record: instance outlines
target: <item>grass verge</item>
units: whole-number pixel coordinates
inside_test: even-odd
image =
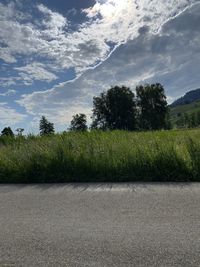
[[[65,134],[42,137],[38,137],[30,136],[26,138],[0,138],[0,183],[35,183],[58,182],[123,182],[146,181],[150,182],[157,181],[163,182],[172,181],[200,181],[200,130],[174,130],[170,131],[150,132],[128,132],[122,131],[104,132],[98,131],[77,133],[79,132],[70,132]]]

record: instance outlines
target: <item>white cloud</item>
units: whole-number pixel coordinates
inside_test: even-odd
[[[17,81],[21,80],[20,79],[19,77],[0,77],[0,86],[5,87],[16,85]]]
[[[0,96],[8,96],[12,95],[16,93],[16,90],[10,89],[5,92],[3,93],[0,93]]]
[[[105,3],[98,2],[92,7],[83,11],[90,19],[90,21],[79,26],[79,29],[75,32],[68,31],[68,24],[67,19],[60,14],[52,11],[45,6],[41,4],[37,6],[39,11],[43,14],[42,27],[40,22],[37,23],[29,22],[24,23],[20,16],[12,16],[17,8],[14,4],[5,6],[7,5],[0,4],[0,21],[1,25],[0,32],[0,37],[5,46],[2,48],[4,52],[0,52],[2,59],[9,63],[13,62],[17,60],[16,55],[22,55],[27,56],[36,54],[47,59],[53,60],[52,64],[56,65],[64,69],[71,68],[75,68],[77,75],[91,67],[105,60],[112,50],[114,51],[115,47],[138,36],[138,29],[145,25],[150,27],[151,32],[158,31],[163,23],[180,13],[188,6],[196,2],[196,0],[169,0],[165,1],[155,0],[139,0],[141,1],[125,0],[121,1],[117,0],[107,0]],[[110,46],[111,42],[114,45]]]
[[[51,90],[24,95],[18,102],[25,107],[27,111],[35,116],[41,115],[43,113],[47,114],[53,121],[66,124],[74,113],[84,112],[88,113],[92,106],[92,97],[99,94],[102,90],[106,90],[112,85],[118,84],[120,85],[124,84],[132,88],[139,83],[151,82],[155,82],[159,81],[169,85],[168,92],[172,98],[177,90],[186,90],[187,88],[183,86],[186,81],[186,72],[188,76],[189,70],[193,69],[193,78],[188,79],[188,86],[195,86],[194,79],[196,79],[196,85],[199,81],[199,74],[195,74],[194,70],[199,73],[199,65],[200,53],[198,39],[199,41],[199,27],[198,25],[200,5],[198,5],[199,9],[194,8],[185,12],[174,20],[166,24],[161,32],[156,35],[152,34],[148,27],[144,27],[140,29],[140,35],[133,40],[131,40],[116,50],[109,59],[97,68],[86,72],[85,74],[72,82],[65,82],[53,87]],[[169,83],[168,75],[173,76],[174,72],[173,82]],[[188,24],[188,28],[182,26],[185,20]],[[182,81],[177,77],[182,77]],[[197,29],[193,29],[196,25]],[[196,14],[194,11],[197,9]]]
[[[137,37],[139,28],[144,26],[148,26],[151,32],[155,33],[159,31],[164,23],[178,15],[191,5],[196,3],[199,1],[191,0],[168,0],[164,1],[158,0],[135,0],[137,1],[129,0],[120,1],[116,0],[108,0],[103,3],[99,1],[92,7],[88,9],[82,10],[91,18],[96,18],[89,27],[85,29],[86,33],[89,28],[89,30],[93,36],[102,38],[104,40],[112,42],[119,44],[133,39]],[[101,16],[100,20],[97,15]]]
[[[8,107],[6,103],[0,103],[0,122],[1,126],[5,126],[9,125],[13,126],[18,124],[18,123],[23,121],[27,116],[27,115],[19,113],[15,109]]]
[[[57,77],[54,73],[53,73],[44,68],[47,67],[43,64],[38,62],[34,62],[32,63],[22,67],[16,67],[15,70],[17,70],[19,72],[19,76],[24,80],[28,82],[32,83],[33,80],[38,80],[43,81],[50,82],[58,78]]]
[[[63,33],[64,29],[67,25],[67,19],[60,14],[56,12],[52,12],[52,11],[42,4],[40,4],[36,7],[38,7],[38,10],[44,14],[43,24],[45,28],[44,32],[43,30],[44,35],[56,38],[54,37],[58,36]]]
[[[11,55],[13,54],[9,53],[8,49],[3,47],[0,47],[0,59],[1,59],[7,63],[15,63],[16,61],[15,57]]]
[[[88,21],[80,25],[77,31],[71,32],[67,19],[60,14],[52,11],[43,5],[37,6],[42,18],[35,21],[30,14],[22,14],[16,4],[5,5],[0,2],[0,37],[2,45],[0,52],[2,59],[8,63],[22,64],[18,61],[18,56],[22,56],[25,60],[22,65],[18,65],[19,77],[4,78],[4,82],[10,83],[22,81],[28,85],[35,79],[49,81],[55,78],[54,74],[48,70],[51,63],[56,70],[74,68],[78,76],[85,72],[83,76],[73,82],[65,82],[56,86],[49,90],[23,95],[18,102],[31,114],[37,116],[48,114],[50,118],[54,119],[60,124],[66,124],[73,113],[84,112],[88,113],[93,95],[113,84],[120,82],[129,85],[133,84],[140,80],[144,81],[152,78],[157,74],[163,75],[169,72],[169,68],[173,69],[177,68],[179,57],[176,57],[177,63],[168,54],[160,55],[157,48],[153,56],[149,59],[149,53],[153,54],[153,48],[143,43],[145,49],[138,54],[139,59],[134,53],[137,47],[133,46],[144,30],[148,28],[150,37],[155,33],[159,33],[163,24],[182,13],[187,8],[200,1],[194,0],[109,0],[105,1],[97,1],[93,7],[82,11],[88,16]],[[122,59],[116,48],[125,43],[129,45],[129,51],[121,54]],[[41,62],[33,63],[37,60],[33,57],[41,58]],[[147,39],[150,45],[156,45]],[[115,51],[115,58],[110,55]],[[105,65],[100,66],[100,63],[105,61]],[[29,64],[25,65],[27,57]],[[45,67],[44,59],[47,63]]]

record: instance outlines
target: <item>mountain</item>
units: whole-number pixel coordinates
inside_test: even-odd
[[[196,114],[200,114],[200,89],[196,89],[188,92],[186,94],[175,101],[170,105],[170,119],[172,126],[177,128],[182,127],[180,128],[191,127],[195,127],[195,125],[192,125],[191,122],[197,119],[198,115]],[[186,119],[187,117],[187,121],[186,123]],[[199,126],[199,122],[198,120],[198,124]]]
[[[170,106],[171,108],[172,106],[172,108],[180,105],[184,105],[192,103],[197,101],[200,100],[200,87],[199,89],[193,90],[188,92],[183,96],[173,102]]]

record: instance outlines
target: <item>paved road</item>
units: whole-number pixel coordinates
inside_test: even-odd
[[[91,267],[106,267],[114,266],[118,267],[134,266],[138,267],[143,266],[170,266],[191,267],[200,266],[200,185],[196,184],[185,185],[167,184],[144,184],[126,184],[122,185],[52,185],[12,186],[4,185],[0,186],[0,267],[5,266],[44,267],[48,266]]]

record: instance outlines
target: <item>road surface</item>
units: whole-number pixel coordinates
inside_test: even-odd
[[[0,267],[8,266],[39,267],[53,266],[86,267],[121,267],[134,266],[138,267],[167,266],[193,267],[200,266],[200,184],[117,184],[100,184],[88,185],[78,185],[0,185]]]

